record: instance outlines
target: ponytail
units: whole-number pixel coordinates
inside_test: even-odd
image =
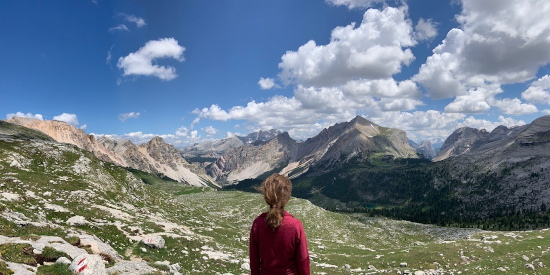
[[[287,177],[277,174],[273,174],[264,181],[259,189],[263,195],[266,202],[270,207],[270,209],[267,214],[266,222],[269,227],[274,230],[280,227],[282,223],[283,219],[284,211],[284,207],[290,198],[291,193],[292,189],[292,185],[290,181]]]

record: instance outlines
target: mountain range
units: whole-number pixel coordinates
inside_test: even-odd
[[[448,137],[437,155],[428,141],[416,144],[409,141],[404,131],[378,125],[358,115],[353,120],[336,124],[323,130],[317,135],[304,141],[293,140],[288,134],[275,130],[253,133],[245,137],[233,136],[219,141],[197,144],[179,150],[157,137],[144,144],[136,145],[128,141],[120,141],[87,135],[81,130],[62,122],[14,118],[7,122],[39,130],[56,141],[73,144],[94,154],[99,159],[197,186],[225,187],[247,190],[273,172],[283,173],[293,179],[295,194],[328,208],[335,209],[394,209],[387,215],[424,222],[448,221],[453,222],[467,218],[475,219],[546,210],[550,202],[550,147],[550,116],[541,117],[526,125],[510,128],[499,126],[490,132],[466,127],[458,129]]]

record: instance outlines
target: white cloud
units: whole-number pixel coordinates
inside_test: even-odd
[[[421,40],[428,40],[433,38],[438,35],[437,34],[437,29],[436,25],[431,19],[425,20],[424,18],[420,18],[415,27],[415,35],[416,39]]]
[[[160,58],[173,58],[180,62],[184,61],[183,53],[186,49],[178,44],[178,41],[173,38],[161,38],[163,39],[149,41],[142,47],[137,52],[131,53],[127,56],[119,58],[117,66],[124,70],[124,76],[135,75],[154,76],[164,80],[171,80],[177,77],[176,70],[174,67],[170,67],[153,65],[153,61]]]
[[[219,131],[212,126],[208,126],[204,128],[202,128],[200,129],[208,135],[206,136],[213,136],[217,134],[218,132]]]
[[[433,50],[433,54],[420,69],[414,80],[422,84],[428,91],[428,95],[436,99],[464,95],[468,89],[482,86],[487,83],[504,84],[524,82],[534,77],[539,67],[548,64],[550,60],[550,38],[550,26],[547,16],[550,12],[550,2],[543,0],[521,1],[492,1],[462,0],[463,12],[456,18],[461,25],[459,29],[453,29],[449,31],[445,40]]]
[[[56,120],[65,122],[68,124],[75,126],[75,127],[79,125],[78,119],[76,114],[62,113],[61,115],[55,116],[54,115],[53,120]]]
[[[501,100],[494,99],[491,103],[492,105],[497,107],[503,113],[509,115],[523,115],[530,114],[538,112],[536,105],[522,103],[518,98],[510,99],[511,98],[506,98]]]
[[[540,112],[544,113],[546,115],[550,115],[550,109],[545,109]]]
[[[346,6],[350,9],[359,8],[367,8],[371,6],[376,3],[380,3],[385,1],[383,0],[326,0],[326,2],[337,6]]]
[[[410,20],[406,19],[407,7],[396,8],[388,7],[382,10],[370,9],[364,13],[363,20],[359,26],[354,23],[344,27],[337,27],[332,31],[330,43],[326,45],[318,45],[312,40],[302,46],[296,51],[287,51],[282,57],[279,66],[281,70],[279,77],[286,84],[300,84],[306,86],[330,86],[342,84],[354,79],[385,79],[401,71],[402,65],[408,65],[414,58],[411,50],[404,47],[414,46],[416,42],[412,36],[412,28]]]
[[[118,118],[119,120],[124,122],[125,121],[128,119],[135,118],[139,118],[141,114],[139,113],[141,112],[129,112],[131,113],[127,113],[119,114]]]
[[[535,103],[539,103],[546,104],[550,105],[550,75],[546,75],[533,82],[527,90],[522,93],[522,98],[528,101]]]
[[[25,113],[19,112],[15,112],[17,113],[10,113],[6,115],[6,119],[10,119],[14,117],[19,117],[30,118],[34,119],[43,120],[43,116],[40,114]]]
[[[146,25],[147,25],[144,19],[136,16],[123,13],[119,13],[119,16],[123,17],[126,21],[133,23],[135,23],[138,28],[142,27]]]
[[[449,104],[445,107],[445,112],[452,113],[481,113],[487,111],[491,108],[489,104],[486,101],[484,92],[479,90],[471,90],[468,95],[457,96],[453,102]]]
[[[122,31],[129,31],[128,27],[126,25],[122,24],[119,25],[114,27],[112,27],[108,30],[111,32]]]
[[[274,79],[270,78],[263,78],[262,76],[258,82],[258,85],[259,83],[261,89],[266,90],[274,88],[279,87],[275,82]]]

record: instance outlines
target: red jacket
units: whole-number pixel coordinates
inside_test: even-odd
[[[250,265],[252,275],[279,275],[283,274],[288,275],[310,275],[310,262],[308,253],[306,236],[301,222],[285,211],[282,223],[278,229],[274,230],[268,227],[265,220],[267,214],[263,213],[254,220],[250,233],[249,249]]]

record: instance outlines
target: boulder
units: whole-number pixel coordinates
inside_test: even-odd
[[[104,263],[101,257],[97,255],[83,254],[76,257],[69,266],[69,270],[75,274],[80,275],[107,275]]]
[[[164,248],[165,246],[165,241],[161,236],[157,235],[151,235],[144,237],[141,242],[146,245],[152,248]]]
[[[84,225],[88,223],[84,217],[82,216],[77,216],[79,215],[69,218],[66,222],[67,224],[71,226],[77,226]]]

